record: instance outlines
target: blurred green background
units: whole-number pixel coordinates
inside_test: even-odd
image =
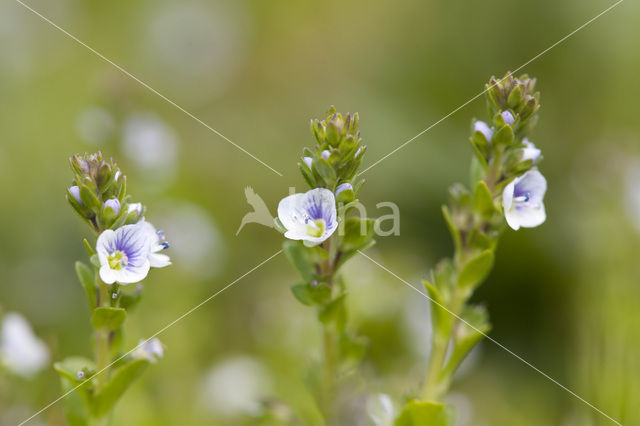
[[[99,150],[115,158],[128,178],[131,193],[148,207],[148,219],[166,231],[174,266],[151,274],[146,282],[145,299],[128,321],[127,344],[133,346],[280,249],[282,237],[272,229],[249,224],[236,236],[241,217],[250,210],[242,191],[251,185],[273,210],[291,186],[304,189],[295,165],[304,146],[313,144],[307,120],[323,116],[329,105],[360,114],[362,135],[368,147],[365,168],[479,92],[489,77],[513,70],[613,3],[609,1],[408,0],[401,2],[364,1],[118,0],[30,0],[28,4],[285,175],[277,176],[14,1],[0,2],[0,309],[24,314],[50,349],[52,361],[76,354],[90,355],[88,307],[73,270],[73,261],[87,257],[81,241],[91,233],[64,201],[71,176],[67,160],[72,153]],[[505,232],[493,273],[474,298],[487,304],[494,324],[491,336],[625,425],[640,424],[640,122],[638,118],[640,5],[628,0],[521,71],[537,77],[543,107],[532,139],[546,157],[540,168],[548,179],[547,221],[540,229]],[[162,334],[167,355],[130,390],[116,411],[116,425],[255,424],[261,401],[286,404],[303,424],[317,424],[319,416],[301,378],[310,362],[319,356],[319,330],[312,310],[301,306],[288,291],[297,275],[281,255]],[[471,150],[467,140],[472,117],[486,119],[483,100],[478,99],[366,173],[367,182],[359,195],[373,217],[389,212],[374,207],[380,201],[394,201],[401,209],[401,235],[380,239],[370,255],[415,285],[451,247],[440,211],[450,183],[467,181]],[[428,301],[365,259],[356,257],[345,272],[350,294],[351,326],[370,339],[370,348],[359,377],[361,398],[380,392],[391,395],[397,407],[422,384],[428,352]],[[483,342],[459,375],[449,401],[457,407],[459,425],[606,425],[612,423],[492,343]],[[61,394],[56,373],[50,367],[29,380],[0,373],[0,424],[16,424]],[[60,402],[32,421],[33,425],[64,425]],[[354,424],[373,424],[364,416],[355,416]]]

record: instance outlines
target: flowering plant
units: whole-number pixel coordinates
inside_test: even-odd
[[[471,190],[459,184],[450,188],[450,204],[441,208],[453,240],[454,256],[438,262],[429,279],[423,280],[431,300],[432,336],[432,347],[424,390],[421,397],[408,401],[396,421],[397,426],[425,425],[444,426],[453,425],[453,411],[441,402],[448,390],[455,372],[464,358],[490,329],[488,314],[484,306],[468,303],[474,291],[487,277],[492,269],[498,239],[506,224],[516,231],[521,227],[534,227],[543,223],[546,218],[543,200],[547,186],[546,180],[536,167],[541,160],[541,152],[526,138],[536,123],[539,106],[539,93],[534,91],[536,80],[525,75],[516,79],[509,73],[500,80],[492,78],[486,87],[487,103],[492,122],[474,121],[470,141],[475,154],[471,166]]]
[[[99,152],[95,154],[74,155],[70,160],[74,176],[73,185],[67,190],[67,199],[74,210],[91,228],[98,236],[94,247],[85,238],[84,243],[90,257],[90,265],[76,261],[76,272],[86,294],[91,311],[91,323],[94,329],[94,360],[81,357],[71,357],[53,365],[61,377],[63,389],[68,392],[65,411],[69,424],[74,426],[109,424],[114,406],[127,389],[142,373],[145,368],[163,355],[164,347],[157,339],[144,340],[132,351],[122,354],[123,327],[128,313],[140,300],[143,287],[140,283],[147,275],[151,267],[164,267],[170,264],[169,257],[158,252],[169,247],[161,233],[144,219],[144,207],[139,203],[131,203],[127,191],[126,178],[112,160],[107,162]]]
[[[311,189],[304,193],[292,194],[279,202],[276,224],[289,240],[282,245],[285,254],[301,275],[302,281],[292,286],[293,295],[303,304],[316,308],[323,329],[324,363],[322,368],[312,369],[308,375],[308,380],[327,424],[340,424],[340,414],[336,408],[337,385],[364,355],[366,341],[347,330],[346,287],[339,274],[340,269],[349,258],[374,244],[374,220],[354,214],[360,202],[355,198],[365,180],[354,181],[366,149],[358,131],[358,114],[342,116],[332,106],[327,113],[325,120],[311,120],[311,129],[317,143],[313,149],[304,148],[302,161],[297,165],[305,181]]]

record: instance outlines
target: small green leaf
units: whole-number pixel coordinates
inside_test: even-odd
[[[85,292],[89,302],[91,309],[93,309],[96,307],[97,299],[97,290],[95,280],[95,274],[93,270],[89,267],[83,263],[79,261],[75,263],[75,267],[76,273],[81,284]]]
[[[345,301],[346,293],[344,293],[321,308],[318,315],[318,319],[324,324],[334,323],[337,330],[344,330],[346,323],[346,312]]]
[[[493,141],[496,147],[501,146],[510,146],[514,139],[514,135],[512,127],[508,125],[505,125],[498,130],[493,137],[492,141]]]
[[[89,189],[86,185],[80,185],[80,197],[84,206],[85,206],[90,210],[94,212],[99,212],[101,207],[101,203],[94,192]]]
[[[327,185],[334,185],[336,178],[336,174],[334,168],[330,165],[328,161],[322,158],[315,158],[312,163],[312,169],[324,180]]]
[[[308,186],[311,188],[315,188],[316,186],[316,182],[314,177],[311,171],[310,170],[306,165],[307,164],[298,163],[298,168]]]
[[[444,307],[446,307],[445,303],[439,291],[435,286],[425,279],[422,279],[423,283],[427,291],[431,301],[432,306],[431,309],[431,313],[434,330],[441,336],[445,336],[450,332],[451,328],[452,316]]]
[[[90,259],[91,264],[95,266],[96,268],[100,268],[101,266],[99,258],[97,254],[95,254],[91,256]]]
[[[426,401],[410,400],[405,406],[400,414],[393,425],[397,426],[454,426],[454,419],[453,410],[441,403]]]
[[[442,207],[442,213],[452,238],[456,251],[460,251],[462,246],[460,234],[453,221],[449,208],[445,204]]]
[[[489,274],[492,268],[494,259],[494,254],[492,250],[485,250],[467,262],[462,269],[458,278],[458,286],[463,289],[471,290],[484,281]]]
[[[341,358],[343,361],[356,363],[362,360],[366,352],[368,344],[368,340],[365,338],[360,336],[355,338],[345,333],[341,334],[339,342]]]
[[[340,250],[346,252],[359,249],[368,243],[374,236],[374,219],[362,219],[355,217],[349,217],[343,223],[344,228]]]
[[[488,219],[492,217],[495,211],[495,208],[492,195],[485,182],[480,180],[476,185],[473,197],[473,207],[475,212],[479,213],[483,217]]]
[[[340,191],[336,198],[336,202],[338,203],[347,204],[351,202],[355,199],[355,194],[353,190],[349,189],[345,189],[341,191]]]
[[[286,256],[289,260],[300,273],[305,282],[311,282],[314,278],[314,269],[313,265],[310,261],[308,254],[304,246],[299,241],[285,241],[283,244],[283,250]]]
[[[95,329],[104,329],[110,331],[116,331],[122,326],[126,318],[126,312],[123,308],[105,307],[98,307],[93,312],[91,322]]]
[[[331,288],[325,284],[313,285],[309,283],[299,283],[291,286],[291,290],[295,297],[302,303],[308,306],[312,306],[326,303],[331,297]]]
[[[132,384],[144,371],[150,363],[147,359],[134,359],[117,370],[99,393],[96,394],[93,401],[92,413],[98,417],[102,417],[108,413],[119,399]]]

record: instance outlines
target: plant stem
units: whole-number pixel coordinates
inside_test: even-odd
[[[104,330],[98,329],[95,330],[96,336],[96,347],[95,352],[96,368],[96,372],[99,372],[106,368],[108,364],[109,348],[109,333]],[[99,282],[99,306],[108,306],[109,300],[109,289],[107,285],[100,281]],[[99,391],[104,384],[105,380],[109,377],[108,372],[96,375],[96,386]]]

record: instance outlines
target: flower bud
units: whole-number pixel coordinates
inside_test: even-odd
[[[120,212],[121,206],[120,201],[116,198],[115,198],[107,200],[104,204],[104,209],[111,208],[115,214],[116,216]]]
[[[303,162],[307,165],[310,170],[312,165],[312,161],[313,161],[311,157],[303,157]]]
[[[501,114],[503,120],[505,124],[509,125],[513,125],[513,124],[515,121],[514,117],[512,113],[508,111],[503,111]]]
[[[321,157],[326,160],[329,160],[331,153],[329,150],[323,150],[321,153]]]
[[[82,205],[83,204],[80,197],[80,188],[76,185],[69,187],[69,191],[76,201]]]

